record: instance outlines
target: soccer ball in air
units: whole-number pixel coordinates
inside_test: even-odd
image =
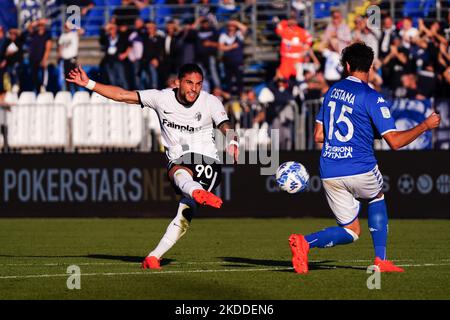
[[[309,181],[309,175],[305,167],[301,164],[293,161],[289,161],[284,163],[280,165],[276,172],[276,180],[280,188],[281,189],[291,194],[299,193],[307,188]]]

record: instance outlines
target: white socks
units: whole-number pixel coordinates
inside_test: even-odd
[[[190,220],[195,212],[197,207],[194,201],[185,201],[189,199],[182,199],[179,204],[179,205],[176,217],[172,220],[167,228],[166,232],[160,241],[158,245],[148,256],[154,256],[160,259],[186,232],[190,225]],[[189,176],[189,174],[185,171]]]
[[[199,189],[203,189],[203,188],[200,183],[194,181],[192,177],[189,173],[189,172],[183,169],[179,169],[174,173],[173,178],[174,182],[177,187],[182,191],[185,196],[190,198],[191,200],[193,191]]]

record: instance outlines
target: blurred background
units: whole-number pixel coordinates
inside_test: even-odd
[[[449,95],[450,83],[450,53],[448,43],[450,36],[450,0],[310,1],[198,0],[3,0],[0,18],[0,102],[2,106],[2,135],[0,139],[1,152],[96,151],[124,149],[139,152],[160,151],[158,120],[151,110],[138,111],[132,106],[119,110],[108,100],[64,82],[65,75],[75,64],[81,64],[92,79],[134,90],[173,87],[178,66],[188,62],[200,63],[206,74],[204,89],[216,95],[223,101],[232,120],[243,132],[248,150],[270,142],[270,129],[280,129],[281,150],[316,150],[311,136],[313,121],[323,95],[331,85],[342,77],[339,55],[342,48],[354,41],[361,40],[373,47],[376,58],[370,84],[392,102],[392,112],[399,128],[407,128],[419,122],[434,109],[440,110],[443,120],[435,135],[429,134],[408,147],[414,149],[450,149]],[[366,15],[371,4],[378,6],[376,16]],[[96,112],[99,104],[107,105],[105,110]],[[79,19],[72,18],[72,13],[79,13]],[[387,146],[380,143],[376,149],[383,149]]]

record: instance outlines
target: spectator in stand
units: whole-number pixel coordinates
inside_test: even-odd
[[[231,94],[230,93],[223,90],[219,87],[217,87],[213,89],[212,94],[215,96],[225,105],[229,102],[231,98]]]
[[[58,40],[58,58],[62,60],[64,73],[64,79],[67,78],[70,71],[77,66],[77,59],[79,48],[79,36],[83,33],[83,29],[76,29],[76,27],[69,22],[64,23],[64,32],[60,36]],[[77,91],[77,86],[72,83],[65,82],[64,90],[67,90],[73,92]]]
[[[140,17],[140,10],[149,4],[149,0],[122,0],[121,6],[116,8],[113,12],[113,16],[115,17],[115,23],[119,26],[125,26],[128,28],[132,28],[136,19]]]
[[[28,34],[29,40],[29,59],[32,77],[33,89],[36,92],[45,92],[46,90],[48,79],[48,60],[52,46],[52,42],[50,34],[46,29],[47,19],[41,19],[37,21],[31,22],[29,26],[31,32]]]
[[[200,1],[197,6],[198,13],[200,17],[208,18],[212,25],[216,27],[218,24],[217,18],[215,14],[215,8],[211,6],[211,1],[209,0],[200,0]]]
[[[395,90],[402,85],[401,79],[402,75],[406,74],[411,72],[409,57],[409,50],[403,47],[401,37],[394,37],[391,45],[389,54],[386,56],[382,62],[383,70],[383,82],[389,89],[392,94]]]
[[[179,33],[178,43],[180,47],[179,65],[183,65],[189,63],[194,63],[196,59],[196,44],[197,40],[195,27],[194,24],[187,24],[182,27],[182,31]]]
[[[422,19],[419,19],[419,33],[420,37],[416,40],[417,45],[424,51],[424,58],[425,62],[431,62],[434,68],[440,72],[446,69],[447,64],[442,58],[442,53],[445,57],[446,50],[448,47],[448,42],[444,35],[441,31],[441,24],[437,21],[431,22],[429,29],[427,27]],[[418,63],[419,68],[422,68],[421,63]]]
[[[383,18],[383,22],[382,33],[380,39],[380,46],[378,51],[379,59],[382,60],[389,54],[390,50],[391,43],[394,36],[397,35],[397,31],[393,20],[389,15],[387,15]]]
[[[20,75],[21,67],[23,60],[23,38],[20,33],[19,29],[10,29],[8,32],[8,38],[5,47],[6,70],[9,76],[12,88],[12,92],[18,93],[20,89]]]
[[[195,15],[194,8],[192,5],[191,7],[192,1],[188,0],[170,0],[166,2],[169,5],[174,5],[171,9],[171,17],[179,21],[180,25],[191,24],[193,23],[195,19]]]
[[[290,150],[293,148],[294,118],[294,114],[292,106],[295,102],[295,99],[293,93],[293,87],[288,79],[280,78],[276,78],[268,85],[267,89],[271,91],[273,95],[273,101],[269,102],[266,111],[266,118],[270,128],[271,129],[279,130],[280,146],[280,150]]]
[[[400,32],[399,30],[399,34],[402,39],[402,46],[407,49],[410,50],[411,48],[414,44],[416,39],[419,35],[419,31],[417,28],[413,27],[413,22],[411,18],[409,17],[404,17],[402,21],[402,26]]]
[[[444,34],[448,42],[449,40],[450,42],[450,9],[449,9],[445,19],[443,23],[443,28],[442,26],[443,32]]]
[[[63,4],[67,6],[75,5],[81,8],[81,16],[84,17],[86,16],[91,9],[95,7],[95,3],[94,0],[63,0]]]
[[[310,71],[306,71],[304,74],[304,78],[305,78],[304,82],[299,85],[299,94],[298,94],[300,101],[320,99],[325,95],[329,88],[329,87],[322,72],[314,73]]]
[[[281,38],[280,52],[281,60],[279,68],[277,70],[277,77],[288,79],[292,77],[297,77],[300,67],[299,65],[304,62],[304,59],[308,52],[312,44],[312,37],[307,30],[299,26],[294,16],[292,16],[287,20],[283,20],[278,23],[276,28],[276,32]]]
[[[163,47],[163,57],[161,62],[159,75],[162,88],[165,87],[167,81],[170,76],[174,74],[177,74],[177,70],[180,65],[179,63],[180,59],[180,52],[181,48],[180,43],[180,38],[179,27],[177,23],[173,20],[169,20],[166,24],[166,33],[164,38]]]
[[[144,50],[143,54],[142,61],[143,84],[144,88],[152,89],[156,89],[160,88],[158,81],[159,77],[158,76],[159,67],[163,56],[164,44],[164,38],[162,34],[158,32],[156,24],[152,21],[146,23],[146,28],[147,32],[144,38]]]
[[[240,101],[242,109],[240,120],[240,128],[248,129],[253,128],[259,128],[265,121],[266,114],[265,113],[265,109],[263,105],[258,101],[255,91],[253,89],[249,89],[242,93]]]
[[[330,87],[337,82],[342,78],[343,67],[341,64],[341,55],[338,50],[338,42],[337,38],[333,38],[327,43],[325,43],[326,47],[320,48],[322,54],[325,59],[324,73],[324,77],[329,87]]]
[[[196,60],[201,66],[205,74],[205,79],[209,83],[209,87],[212,89],[216,87],[220,87],[220,79],[218,73],[217,63],[218,41],[219,36],[218,32],[211,22],[209,18],[205,17],[201,17],[195,21],[194,27],[198,29],[196,33]]]
[[[216,13],[216,17],[218,22],[223,22],[237,18],[234,15],[239,12],[239,6],[236,5],[235,0],[220,0],[217,9]]]
[[[145,26],[144,21],[140,18],[136,19],[134,24],[134,28],[128,37],[129,46],[127,50],[128,55],[127,56],[130,63],[131,74],[130,75],[130,87],[135,90],[141,90],[145,89],[142,79],[143,72],[142,61],[144,49]]]
[[[177,75],[171,74],[173,75],[170,75],[165,84],[164,88],[175,89],[173,88],[178,88],[178,79]]]
[[[227,23],[226,31],[220,34],[219,39],[219,48],[223,53],[223,64],[225,73],[225,77],[224,81],[227,91],[235,94],[240,95],[243,90],[244,57],[244,37],[248,29],[245,25],[236,20],[232,20]]]
[[[6,58],[6,52],[7,38],[4,31],[3,27],[0,25],[0,92],[3,92],[4,88],[3,81],[4,75],[6,71],[6,67],[7,63]]]
[[[342,13],[338,10],[332,10],[331,15],[331,23],[328,25],[322,38],[322,46],[325,46],[326,43],[330,43],[331,39],[337,39],[337,51],[340,53],[346,47],[351,43],[352,39],[351,34],[351,30],[345,22],[343,18]]]
[[[125,67],[124,62],[128,55],[127,50],[129,46],[128,38],[126,33],[119,33],[117,24],[109,23],[105,27],[103,32],[100,37],[100,43],[105,54],[102,63],[104,70],[105,82],[109,84],[122,87],[126,89],[129,88],[125,73]]]
[[[304,0],[292,0],[291,2],[291,6],[295,11],[297,19],[304,15],[304,13],[307,7],[306,6],[306,1]]]
[[[367,24],[367,18],[362,16],[357,16],[355,19],[355,28],[352,33],[353,41],[359,41],[363,42],[374,50],[374,58],[375,62],[378,58],[379,52],[379,42],[380,34],[377,29],[369,28]]]
[[[323,92],[325,93],[328,88],[328,86],[324,78],[323,79],[323,74],[319,72],[321,65],[312,48],[310,48],[304,60],[300,65],[300,69],[298,70],[297,75],[296,81],[298,82],[298,87],[297,85],[298,92],[297,96],[300,101],[299,105],[302,105],[301,102],[310,99],[319,99],[322,94],[321,92],[323,88],[327,89]]]
[[[401,84],[396,90],[394,94],[395,98],[410,99],[410,100],[419,99],[423,99],[424,97],[419,94],[418,86],[417,85],[417,78],[415,74],[409,73],[407,74],[403,74],[401,77]]]
[[[8,142],[8,135],[7,116],[7,112],[9,112],[11,107],[11,104],[5,101],[6,96],[6,92],[3,88],[0,91],[0,134],[2,135],[3,141],[3,146],[2,150],[3,152],[7,152],[9,147]]]
[[[303,62],[299,64],[299,70],[298,70],[296,79],[299,83],[300,82],[304,81],[304,76],[305,72],[310,72],[313,76],[321,67],[321,66],[320,62],[314,52],[312,48],[309,48],[309,49],[304,57],[304,58]]]
[[[441,29],[441,24],[437,21],[432,21],[427,27],[422,19],[419,19],[419,36],[416,40],[416,43],[419,48],[416,64],[417,64],[418,84],[419,90],[424,97],[429,98],[439,96],[441,92],[442,80],[441,74],[444,72],[448,64],[446,57],[446,52],[448,48],[448,43]]]

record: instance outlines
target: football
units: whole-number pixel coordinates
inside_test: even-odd
[[[299,193],[303,191],[307,188],[309,181],[309,174],[304,166],[300,163],[292,161],[284,163],[280,165],[276,172],[276,179],[277,183],[281,189],[291,194]]]

